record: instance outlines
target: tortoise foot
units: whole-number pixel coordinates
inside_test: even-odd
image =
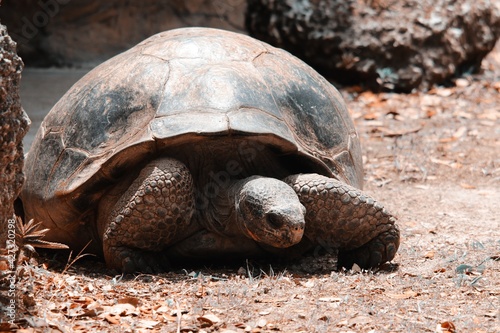
[[[364,269],[375,267],[393,259],[399,246],[399,230],[395,224],[394,228],[379,235],[378,236],[359,248],[347,251],[340,251],[338,266],[350,269],[355,264]]]
[[[301,202],[306,208],[306,225],[304,234],[315,246],[336,249],[343,253],[344,259],[339,258],[339,265],[347,265],[355,262],[364,268],[372,267],[393,259],[399,245],[399,230],[396,224],[396,219],[378,202],[358,189],[341,182],[335,179],[316,174],[300,174],[290,176],[284,179],[296,192]]]
[[[165,272],[171,269],[170,261],[167,255],[162,252],[157,252],[133,249],[131,248],[121,246],[123,247],[118,247],[108,248],[108,258],[112,256],[113,267],[121,272],[126,273],[142,272],[151,274]]]
[[[161,256],[160,252],[166,247],[187,236],[193,229],[191,219],[194,209],[194,193],[191,175],[186,167],[176,159],[162,158],[151,162],[143,168],[138,176],[130,182],[125,181],[114,188],[100,204],[99,225],[99,231],[103,236],[103,253],[108,267],[127,272],[154,270],[161,267],[165,261]],[[126,189],[122,187],[129,185]]]

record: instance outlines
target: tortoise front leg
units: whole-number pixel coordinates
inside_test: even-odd
[[[316,174],[301,174],[290,176],[284,179],[296,192],[301,202],[306,208],[306,219],[305,236],[314,244],[339,250],[339,266],[350,268],[355,263],[364,268],[374,267],[385,262],[393,259],[399,246],[399,229],[395,223],[396,219],[385,210],[383,206],[373,199],[359,190],[335,179]]]
[[[117,186],[102,199],[99,208],[98,231],[102,237],[104,257],[109,268],[113,268],[125,272],[143,271],[147,272],[167,270],[168,266],[168,260],[161,250],[197,230],[192,227],[192,215],[194,211],[194,193],[192,177],[187,168],[179,161],[168,158],[162,158],[151,162],[143,168],[138,176],[130,184],[126,183]]]

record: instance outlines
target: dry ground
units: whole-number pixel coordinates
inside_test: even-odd
[[[378,270],[333,272],[328,266],[328,259],[312,258],[312,265],[304,261],[290,265],[245,261],[224,267],[196,267],[160,275],[112,276],[98,261],[82,260],[68,267],[46,254],[41,259],[42,265],[27,267],[19,288],[31,295],[24,298],[28,306],[27,311],[18,310],[18,325],[25,329],[20,332],[67,332],[90,331],[130,332],[455,332],[493,332],[500,332],[500,189],[500,47],[483,62],[483,73],[458,79],[452,87],[438,87],[429,92],[408,95],[360,93],[354,88],[342,90],[350,108],[362,139],[366,170],[366,190],[381,201],[398,216],[402,234],[402,244],[394,261]]]

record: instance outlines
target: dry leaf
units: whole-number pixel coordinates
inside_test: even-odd
[[[427,118],[431,118],[437,114],[438,113],[436,109],[432,108],[433,109],[429,108],[426,108],[425,113]]]
[[[315,283],[313,280],[309,280],[305,282],[301,281],[300,282],[301,285],[307,288],[311,288],[314,287]]]
[[[430,157],[430,161],[434,163],[443,165],[447,166],[451,168],[458,169],[462,167],[462,164],[459,163],[454,161],[445,160],[439,159],[432,157]]]
[[[484,314],[485,317],[496,318],[498,315],[499,311],[497,310],[493,310],[489,312]]]
[[[358,264],[354,263],[350,270],[353,273],[357,273],[361,272],[361,268]]]
[[[466,87],[470,85],[470,83],[467,79],[463,78],[459,78],[455,80],[455,85],[458,87]]]
[[[447,321],[436,325],[436,333],[455,333],[456,331],[455,325],[451,322]]]
[[[432,95],[424,95],[421,99],[421,105],[430,106],[436,106],[440,104],[441,104],[442,99],[440,97]]]
[[[256,326],[260,328],[262,328],[266,326],[267,324],[267,320],[262,318],[258,320]]]
[[[138,298],[134,297],[124,297],[117,300],[118,305],[119,304],[129,304],[135,307],[137,307],[138,306],[140,301]]]
[[[453,137],[458,139],[459,138],[460,138],[465,134],[467,133],[467,128],[465,126],[461,126],[453,135]]]
[[[435,251],[431,250],[431,251],[426,252],[424,256],[425,258],[429,259],[433,259],[435,255]]]
[[[443,138],[439,139],[439,142],[442,143],[448,143],[456,141],[457,139],[457,138],[453,136],[451,137]]]
[[[119,316],[138,315],[140,314],[139,310],[134,306],[132,304],[126,303],[121,303],[108,307],[106,307],[106,311],[111,314],[114,314]]]
[[[112,324],[120,324],[120,322],[114,315],[110,314],[106,314],[104,317],[106,321],[107,321]]]
[[[321,302],[341,302],[342,300],[342,298],[334,297],[324,297],[317,299]]]
[[[372,112],[365,114],[363,117],[363,119],[368,120],[374,120],[380,117],[380,112]]]
[[[153,320],[139,319],[141,320],[135,321],[135,323],[137,328],[149,329],[153,329],[157,327],[161,322]]]
[[[390,294],[392,293],[385,294],[389,297],[393,299],[408,299],[416,297],[420,295],[420,294],[411,290],[407,290],[402,294]]]
[[[383,134],[380,136],[390,137],[397,137],[409,134],[415,133],[421,130],[423,128],[420,126],[412,128],[409,129],[393,130],[383,127],[377,127],[372,130],[373,133],[379,132]]]
[[[205,315],[198,317],[197,320],[206,323],[210,325],[213,325],[218,323],[221,321],[216,315],[212,314],[205,314]]]
[[[454,90],[451,88],[438,88],[435,90],[435,94],[442,97],[448,97],[454,94]]]
[[[84,289],[84,290],[89,292],[93,292],[95,288],[94,287],[91,283],[88,283]]]
[[[492,87],[500,92],[500,81],[498,81],[494,83],[493,82]]]
[[[475,117],[475,115],[469,112],[466,112],[462,110],[459,110],[453,113],[453,114],[455,117],[467,119],[474,119]]]

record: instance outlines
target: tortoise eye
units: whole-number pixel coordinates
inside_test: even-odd
[[[277,214],[271,212],[267,214],[266,218],[269,225],[270,226],[273,228],[277,229],[281,228],[284,224],[284,222],[282,218]]]

